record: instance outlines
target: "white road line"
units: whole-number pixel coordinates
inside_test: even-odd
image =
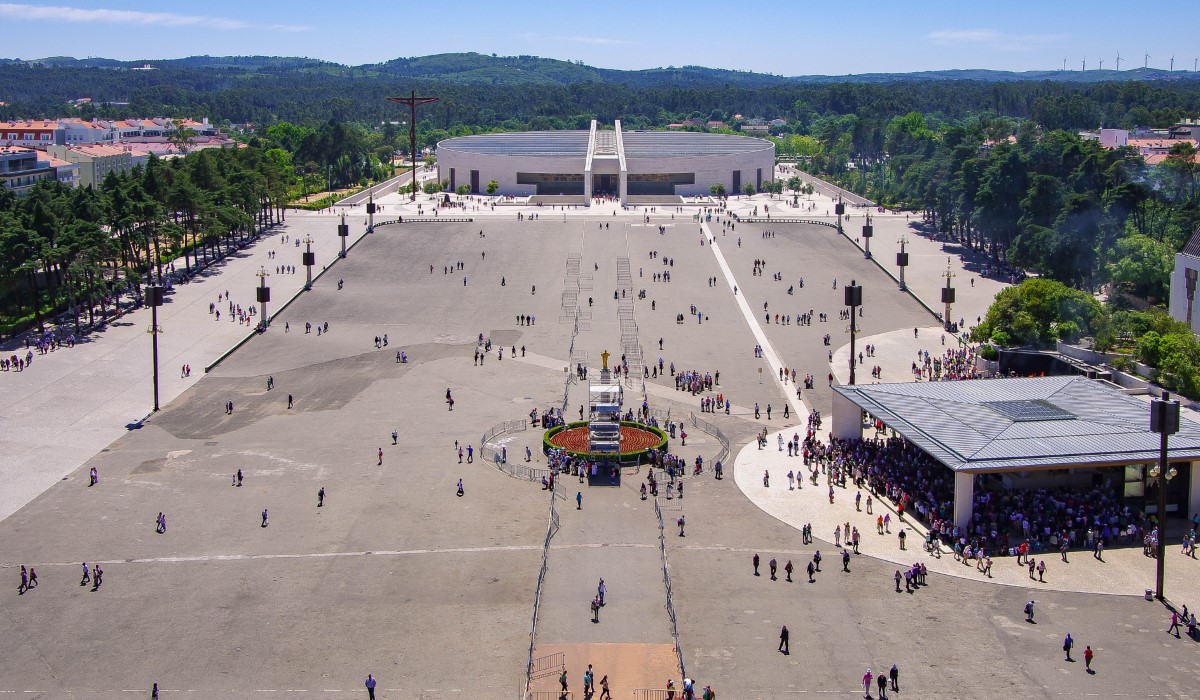
[[[291,559],[381,556],[388,557],[433,554],[462,554],[542,550],[542,545],[513,545],[486,547],[471,547],[438,549],[380,550],[345,552],[288,553],[248,555],[241,554],[125,559],[95,560],[94,563],[109,565],[175,563],[196,563]],[[562,549],[621,548],[653,548],[658,545],[644,543],[579,543],[556,547]],[[79,567],[80,562],[45,562],[33,564],[36,567]],[[14,564],[4,564],[0,569],[13,568]]]
[[[726,279],[731,291],[736,287],[738,291],[735,295],[735,300],[756,340],[763,350],[763,355],[772,369],[771,382],[777,382],[780,371],[784,366],[775,351],[745,298],[744,289],[738,285],[732,271],[706,223],[702,223],[701,227],[709,241],[709,245]],[[798,422],[803,416],[806,420],[809,410],[802,401],[784,387],[783,395],[790,404]]]

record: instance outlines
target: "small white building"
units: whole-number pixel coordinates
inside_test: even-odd
[[[1169,311],[1172,318],[1188,323],[1194,332],[1200,332],[1200,308],[1196,308],[1200,301],[1197,297],[1198,278],[1200,278],[1200,228],[1198,228],[1187,243],[1182,251],[1176,255],[1175,266],[1171,276],[1170,288]]]

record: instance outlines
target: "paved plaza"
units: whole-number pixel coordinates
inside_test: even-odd
[[[800,432],[811,409],[831,416],[830,373],[846,381],[848,327],[839,317],[844,284],[855,279],[865,290],[860,342],[875,342],[884,381],[903,381],[918,348],[941,354],[935,318],[847,239],[825,226],[693,220],[694,207],[623,211],[610,205],[585,209],[499,207],[438,212],[473,222],[411,222],[379,227],[253,338],[206,374],[202,371],[248,330],[208,315],[218,290],[248,305],[259,265],[299,263],[298,250],[278,237],[313,235],[320,267],[336,255],[335,216],[299,215],[212,276],[178,288],[163,317],[164,410],[149,417],[147,320],[140,311],[77,347],[36,359],[30,370],[0,377],[5,410],[0,573],[16,589],[20,564],[37,568],[39,586],[0,597],[8,650],[0,666],[0,694],[34,698],[146,697],[156,681],[165,698],[366,697],[363,680],[373,673],[381,700],[519,696],[531,650],[531,625],[548,523],[554,520],[531,654],[538,659],[563,654],[571,698],[581,698],[587,664],[624,700],[641,688],[682,687],[680,655],[698,690],[709,684],[724,698],[862,697],[861,676],[899,666],[901,697],[1195,697],[1200,661],[1194,642],[1165,634],[1170,614],[1139,594],[1153,582],[1153,564],[1137,549],[1109,550],[1105,566],[1076,551],[1069,566],[1049,561],[1048,583],[1031,582],[1003,558],[990,582],[946,553],[939,561],[920,551],[918,536],[902,554],[892,538],[870,540],[843,573],[832,524],[857,517],[846,491],[831,508],[815,487],[789,492],[774,433]],[[598,369],[600,352],[622,353],[620,313],[631,301],[644,363],[719,374],[731,411],[705,415],[732,443],[724,479],[686,477],[684,499],[640,499],[646,468],[625,471],[620,487],[591,486],[563,476],[553,492],[505,472],[479,455],[480,436],[496,425],[553,407],[575,420],[587,388],[567,380],[576,361]],[[933,303],[950,254],[960,301],[953,316],[975,319],[1000,287],[896,214],[878,216],[873,250],[894,262],[894,241],[907,231],[912,292]],[[700,407],[665,374],[626,387],[626,402],[682,422]],[[498,437],[511,469],[545,467],[540,429],[526,426]],[[1170,548],[1168,593],[1181,603],[1200,603],[1196,563]],[[718,438],[688,424],[687,446],[671,439],[671,452],[710,463],[721,447]],[[896,562],[927,562],[929,584],[911,593],[894,591]],[[1065,634],[1096,651],[1095,675],[1062,658]],[[800,397],[777,377],[782,366],[817,379]],[[808,326],[774,324],[774,314],[798,315],[811,309],[831,319]],[[532,680],[538,698],[558,697],[558,667]],[[277,305],[304,283],[298,275],[270,279]],[[769,559],[794,562],[793,583],[767,576]],[[79,585],[84,561],[105,571],[102,587]],[[679,656],[663,579],[664,550],[677,620]],[[390,194],[384,219],[417,211]],[[589,605],[602,578],[608,593],[595,623]],[[812,584],[803,570],[817,549],[825,559]],[[353,240],[363,233],[360,206],[349,211]],[[817,194],[811,216],[824,220],[831,202]],[[782,624],[790,629],[790,655],[777,652]],[[741,215],[768,199],[730,200]],[[816,541],[804,545],[798,526],[813,522]],[[1025,622],[1022,607],[1036,599],[1036,625]],[[770,439],[761,452],[753,439],[765,427]],[[192,377],[176,379],[182,363],[192,363]],[[479,335],[492,342],[479,364]]]

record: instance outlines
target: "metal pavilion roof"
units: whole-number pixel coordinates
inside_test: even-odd
[[[839,386],[834,390],[955,471],[983,472],[1045,469],[1089,465],[1114,465],[1152,462],[1158,460],[1160,436],[1149,431],[1149,404],[1119,391],[1113,385],[1079,376],[1047,377]],[[1179,432],[1169,438],[1169,460],[1173,461],[1200,459],[1200,425],[1181,415]]]

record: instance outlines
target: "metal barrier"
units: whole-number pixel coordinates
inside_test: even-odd
[[[769,223],[776,224],[787,223],[816,225],[828,227],[836,229],[836,224],[830,222],[812,219],[785,217],[740,217],[736,214],[731,214],[737,223]]]
[[[561,652],[556,653],[534,659],[531,664],[530,669],[530,675],[531,679],[544,677],[557,674],[565,668],[565,654]]]
[[[527,663],[522,696],[525,700],[536,700],[547,697],[539,694],[545,691],[530,691],[529,687],[534,670],[534,653],[537,623],[540,610],[540,599],[543,585],[548,568],[548,553],[551,540],[560,527],[560,521],[556,506],[556,500],[557,481],[551,493],[547,531],[544,541],[541,566],[539,572],[535,592],[530,634],[530,639]]]
[[[572,700],[573,696],[572,691],[563,692],[557,691],[530,691],[527,696],[528,700]]]
[[[656,498],[654,508],[660,530],[660,550],[662,566],[663,581],[666,593],[666,607],[671,623],[675,650],[679,666],[680,678],[687,677],[682,649],[680,645],[677,618],[673,603],[673,593],[671,579],[668,569],[665,545],[665,528],[661,509]]]
[[[666,700],[670,697],[677,698],[682,698],[682,690],[677,690],[670,696],[669,691],[662,689],[639,688],[634,690],[634,700]]]
[[[730,443],[727,437],[714,425],[702,419],[698,418],[694,412],[689,412],[689,419],[693,426],[711,435],[717,439],[721,445],[721,449],[716,456],[712,459],[712,463],[719,462],[725,463],[730,455]]]
[[[480,459],[491,463],[499,470],[513,477],[528,481],[539,482],[544,478],[549,478],[552,472],[549,468],[545,468],[529,466],[521,462],[508,462],[504,457],[503,449],[492,446],[488,443],[499,435],[527,430],[527,424],[525,419],[507,421],[494,426],[482,436],[480,448]]]

